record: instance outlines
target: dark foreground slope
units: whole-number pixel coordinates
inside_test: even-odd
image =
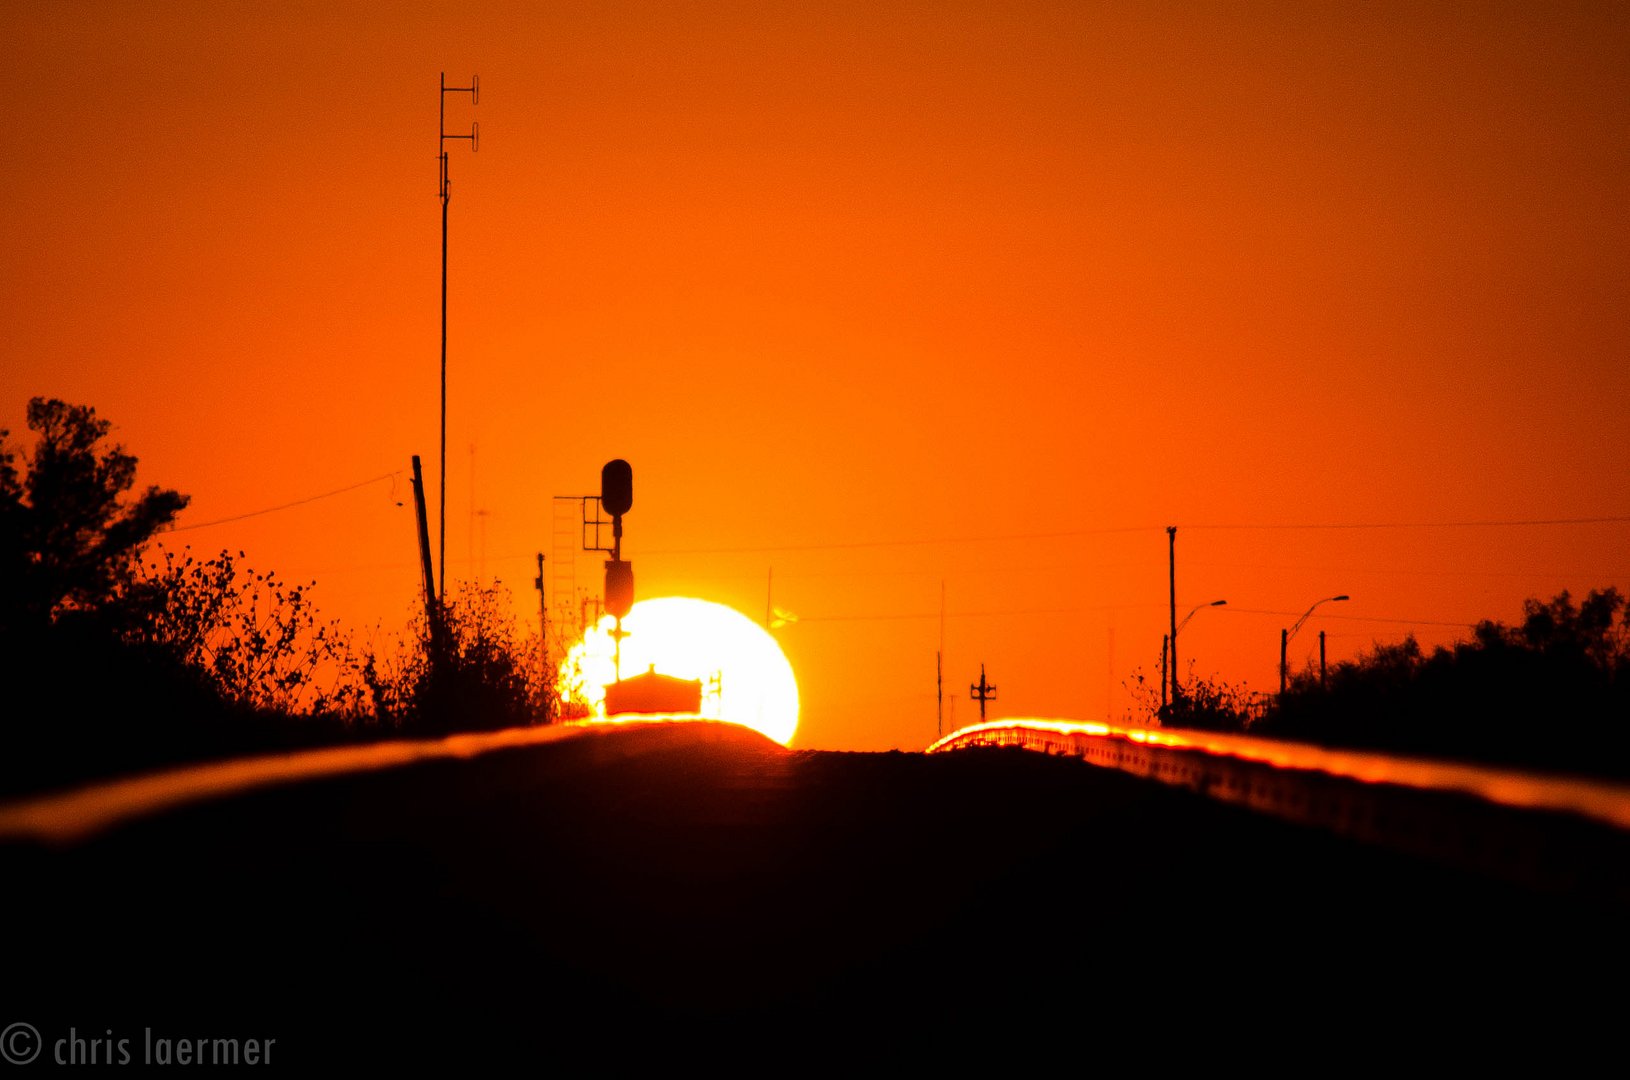
[[[4,1023],[25,1020],[53,1038],[162,1036],[275,1037],[279,1063],[372,1065],[469,1059],[618,1066],[653,1060],[784,1060],[894,1051],[913,1061],[1022,1044],[1159,1055],[1194,1052],[1207,1036],[1258,1053],[1353,1053],[1421,1038],[1445,1054],[1530,1040],[1569,1047],[1622,1006],[1627,914],[1556,896],[1540,896],[1372,851],[1076,761],[1002,749],[945,755],[792,753],[736,728],[661,725],[270,790],[143,820],[72,848],[0,847],[8,929]]]

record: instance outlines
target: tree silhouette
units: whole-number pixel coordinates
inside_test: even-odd
[[[5,700],[0,712],[0,790],[44,786],[75,778],[174,758],[181,747],[200,742],[199,733],[219,712],[219,695],[167,650],[128,640],[133,617],[130,595],[145,545],[188,503],[184,495],[152,486],[132,497],[137,459],[106,439],[112,426],[90,408],[38,397],[28,403],[27,423],[38,439],[29,455],[7,442],[10,432],[0,431],[0,687]]]
[[[1379,644],[1352,660],[1333,665],[1322,685],[1316,671],[1298,672],[1253,733],[1334,745],[1474,759],[1517,766],[1630,777],[1630,610],[1616,588],[1590,591],[1580,602],[1565,591],[1548,600],[1526,599],[1521,623],[1513,626],[1485,619],[1473,628],[1472,639],[1426,652],[1412,636],[1397,644]]]
[[[172,522],[189,497],[152,485],[128,503],[123,497],[134,485],[137,460],[118,445],[103,445],[111,426],[90,408],[37,397],[28,402],[27,425],[39,438],[25,472],[18,472],[18,453],[5,442],[10,433],[0,429],[0,578],[8,583],[0,598],[0,635],[37,633],[63,611],[96,609],[130,581],[141,552],[155,532]]]

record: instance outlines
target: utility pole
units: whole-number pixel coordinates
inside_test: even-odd
[[[1169,634],[1163,636],[1161,654],[1161,706],[1162,714],[1165,710],[1168,702],[1168,654],[1170,638]]]
[[[945,582],[942,577],[941,588],[939,647],[936,654],[936,694],[937,700],[936,723],[937,737],[943,737],[944,717],[943,676],[943,660],[945,636]]]
[[[997,700],[997,687],[988,683],[985,672],[985,666],[981,664],[981,678],[978,684],[970,684],[970,698],[978,701],[980,705],[980,718],[983,723],[986,715],[986,702]]]
[[[437,596],[429,543],[420,455],[412,455],[412,479],[425,606],[427,619],[433,632],[437,623]]]
[[[534,584],[539,593],[540,603],[540,674],[547,683],[548,667],[547,621],[547,611],[544,568],[545,558],[542,552],[536,554],[537,564],[537,574]]]
[[[1113,692],[1115,665],[1115,628],[1112,624],[1107,630],[1106,696],[1104,716],[1106,720],[1112,719],[1114,697]]]
[[[420,554],[427,628],[429,639],[429,661],[434,669],[442,663],[444,643],[442,623],[442,606],[437,597],[436,582],[433,574],[421,462],[418,455],[412,455],[412,476],[418,541]]]
[[[476,444],[472,442],[469,446],[469,506],[467,528],[467,547],[466,551],[467,567],[473,569],[477,568],[475,534],[476,536]],[[480,572],[476,569],[476,583],[479,588]]]
[[[473,152],[478,148],[479,126],[472,121],[470,134],[448,134],[445,129],[445,101],[447,93],[470,93],[472,105],[479,103],[479,77],[473,76],[469,87],[449,87],[442,72],[440,82],[439,162],[440,166],[439,195],[442,206],[441,286],[440,438],[439,543],[440,598],[444,600],[446,580],[445,560],[446,506],[447,325],[448,235],[448,208],[450,200],[450,186],[449,157],[445,147],[448,140],[469,140]]]
[[[1287,684],[1287,653],[1289,630],[1282,627],[1281,636],[1280,659],[1279,667],[1280,671],[1280,683],[1279,692],[1281,696],[1285,695]]]
[[[1322,629],[1319,633],[1320,682],[1321,691],[1326,690],[1326,632]]]
[[[1176,526],[1167,526],[1169,545],[1169,604],[1170,620],[1169,643],[1171,693],[1170,698],[1171,706],[1175,711],[1180,705],[1180,696],[1176,642],[1177,630],[1175,588],[1175,539],[1177,530]]]

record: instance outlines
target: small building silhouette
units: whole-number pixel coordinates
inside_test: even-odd
[[[605,689],[605,715],[638,714],[700,713],[702,686],[700,680],[687,680],[659,674],[652,664],[647,672],[607,685]]]

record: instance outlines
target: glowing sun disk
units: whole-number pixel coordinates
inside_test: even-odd
[[[799,697],[793,670],[774,638],[749,618],[722,604],[692,598],[668,597],[637,602],[624,620],[620,670],[625,678],[654,670],[657,674],[702,682],[701,716],[749,726],[785,746],[797,728]],[[562,699],[587,704],[596,716],[605,717],[605,686],[615,681],[613,618],[606,616],[569,650],[559,669]]]

